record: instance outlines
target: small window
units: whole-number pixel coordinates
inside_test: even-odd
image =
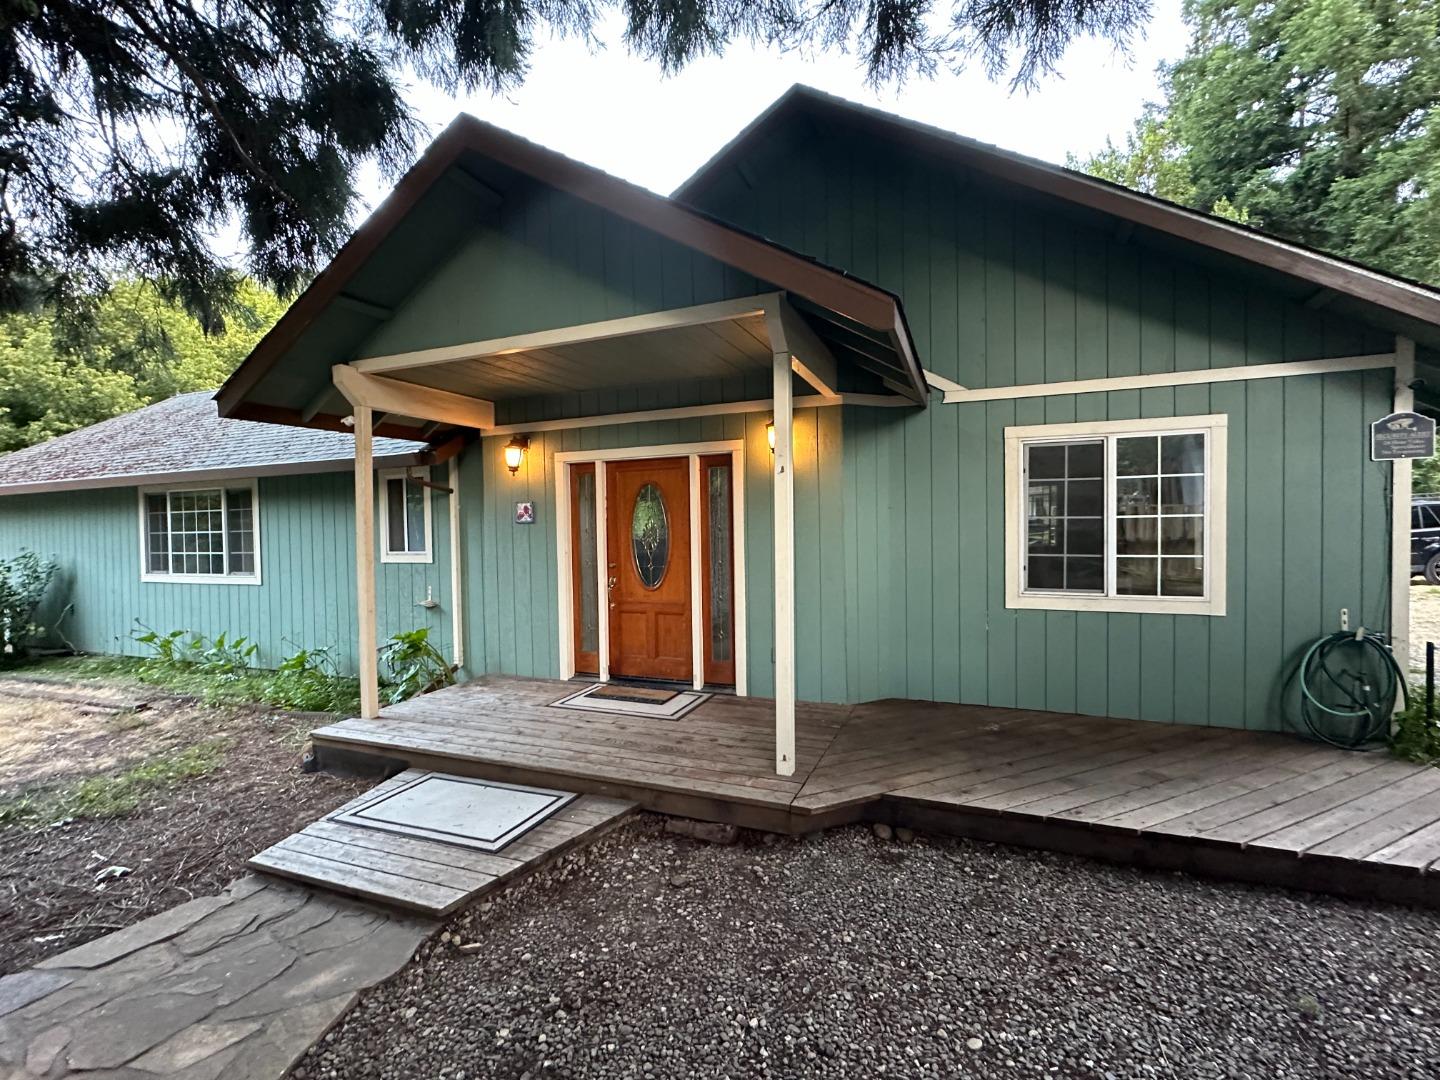
[[[1007,607],[1224,614],[1224,505],[1225,416],[1011,428],[1006,431],[1007,501]]]
[[[381,557],[383,562],[432,562],[430,489],[423,483],[423,477],[408,470],[384,472],[380,477],[380,513]]]
[[[142,491],[140,508],[142,523],[142,579],[146,581],[260,583],[256,492],[254,482],[217,488],[189,487]]]

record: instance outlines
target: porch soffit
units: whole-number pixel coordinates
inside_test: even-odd
[[[693,326],[662,329],[613,338],[514,351],[396,371],[389,376],[398,380],[445,389],[470,396],[498,401],[531,396],[613,389],[668,382],[679,378],[728,379],[771,370],[772,352],[762,314]]]

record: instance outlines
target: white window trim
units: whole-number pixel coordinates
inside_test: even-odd
[[[215,480],[194,483],[138,487],[137,502],[139,534],[139,561],[141,582],[156,583],[257,586],[262,584],[261,529],[261,513],[257,479],[245,480]],[[247,488],[251,491],[252,525],[255,569],[253,574],[232,574],[228,572],[220,575],[159,573],[150,571],[148,565],[148,530],[146,499],[149,495],[189,491],[233,490]],[[229,560],[228,520],[224,523],[225,547],[224,556],[227,569]]]
[[[412,469],[396,469],[378,471],[378,547],[381,563],[394,563],[429,564],[434,562],[434,550],[432,524],[432,489],[422,485],[425,548],[421,551],[392,551],[389,547],[388,506],[388,480],[411,476]],[[413,478],[421,480],[428,480],[428,468],[419,470]]]
[[[1067,611],[1114,612],[1222,616],[1226,613],[1227,539],[1228,416],[1224,414],[1006,427],[1004,433],[1005,533],[1006,608]],[[1028,443],[1135,434],[1185,433],[1202,431],[1206,436],[1206,522],[1204,546],[1205,590],[1204,597],[1131,597],[1029,592],[1022,589],[1022,565],[1026,528],[1022,485],[1024,445]],[[1108,475],[1105,494],[1106,564],[1107,584],[1113,567],[1113,483]]]

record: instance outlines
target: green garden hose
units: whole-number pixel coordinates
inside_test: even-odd
[[[1323,637],[1311,645],[1295,674],[1300,686],[1300,716],[1311,736],[1342,749],[1360,749],[1387,737],[1398,693],[1408,705],[1409,697],[1405,678],[1384,635],[1370,633],[1362,627],[1358,632],[1342,631]]]

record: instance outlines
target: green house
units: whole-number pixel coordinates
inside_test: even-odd
[[[354,648],[367,716],[376,713],[374,646],[387,632],[432,619],[468,674],[667,681],[775,699],[777,771],[794,768],[794,703],[918,699],[1256,729],[1282,728],[1287,679],[1306,645],[1343,624],[1383,632],[1406,655],[1409,464],[1371,461],[1370,423],[1412,408],[1440,348],[1440,293],[1146,195],[795,87],[666,199],[464,115],[451,124],[217,395],[219,416],[285,431],[352,431],[353,470],[259,479],[264,584],[259,588],[150,581],[133,517],[151,512],[143,488],[9,498],[0,507],[3,545],[62,551],[78,597],[100,589],[103,611],[76,606],[87,648],[120,645],[133,616]],[[403,439],[417,466],[429,464],[433,564],[388,564],[393,443]]]

